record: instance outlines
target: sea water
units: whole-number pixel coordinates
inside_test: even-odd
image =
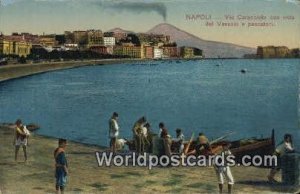
[[[81,142],[108,146],[108,121],[114,111],[119,112],[120,137],[127,138],[132,138],[132,126],[139,117],[145,116],[150,123],[153,131],[158,132],[158,122],[164,122],[170,134],[174,137],[176,128],[181,128],[187,140],[193,132],[196,136],[200,132],[204,133],[211,139],[217,138],[230,132],[235,132],[227,138],[232,140],[255,137],[271,137],[271,129],[275,129],[277,143],[282,140],[284,133],[292,133],[299,149],[300,131],[299,109],[300,87],[299,75],[300,71],[300,59],[292,59],[249,60],[241,59],[227,60],[218,59],[214,60],[180,60],[135,62],[124,64],[97,66],[91,66],[45,73],[7,81],[0,83],[0,122],[13,122],[19,117],[26,123],[38,123],[42,128],[36,133],[48,136],[65,138]],[[247,73],[241,73],[242,68]]]

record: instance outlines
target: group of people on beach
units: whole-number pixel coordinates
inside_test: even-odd
[[[176,130],[176,138],[172,139],[164,123],[160,122],[158,126],[158,132],[157,137],[161,139],[163,143],[164,151],[164,155],[170,156],[173,154],[171,148],[172,144],[175,145],[173,150],[176,154],[195,155],[212,155],[217,153],[212,150],[208,139],[203,133],[199,133],[198,139],[198,143],[195,148],[191,151],[187,148],[184,147],[184,137],[182,129],[178,128]],[[153,146],[152,137],[156,135],[151,130],[150,124],[144,116],[136,121],[132,129],[135,152],[141,154],[145,152],[149,152]],[[118,122],[119,113],[114,112],[111,117],[109,121],[109,126],[110,148],[111,152],[116,153],[118,145],[119,130],[120,130]],[[234,180],[229,166],[219,166],[215,165],[216,173],[218,178],[219,184],[219,188],[220,194],[223,190],[223,186],[225,177],[228,181],[228,192],[231,193],[232,189],[232,185],[234,184]],[[229,145],[224,145],[222,150],[218,154],[232,155],[229,149]]]
[[[176,154],[195,155],[204,155],[223,154],[226,156],[231,155],[230,149],[230,144],[222,144],[222,149],[216,150],[213,149],[208,139],[203,133],[199,133],[198,138],[198,144],[191,150],[189,150],[189,143],[185,147],[184,142],[184,137],[182,129],[176,129],[176,138],[171,138],[164,123],[160,122],[157,136],[163,141],[165,154],[169,156],[173,154],[171,151],[172,142],[176,145],[174,151],[175,149]],[[67,145],[67,139],[58,139],[58,147],[54,150],[55,172],[56,183],[55,186],[57,193],[64,192],[69,172],[67,159],[65,154],[65,150]],[[151,130],[151,126],[145,117],[140,117],[134,124],[132,129],[134,146],[137,153],[142,153],[147,152],[151,149],[153,133]],[[21,146],[23,148],[25,163],[27,160],[27,147],[29,140],[30,133],[26,126],[22,124],[22,122],[19,118],[15,123],[15,130],[13,144],[15,147],[15,161],[18,161],[18,153]],[[109,128],[110,146],[111,152],[116,154],[120,128],[118,123],[119,113],[114,112],[109,120]],[[226,179],[228,183],[228,192],[231,193],[234,180],[229,166],[225,164],[221,166],[214,165],[219,183],[219,192],[222,193],[224,181]],[[278,157],[278,161],[280,161],[280,157],[289,152],[293,152],[294,150],[292,140],[292,136],[289,134],[285,134],[284,139],[276,148],[274,154]],[[268,176],[268,180],[273,183],[276,182],[274,178],[276,174],[280,169],[280,164],[272,168]]]
[[[134,124],[132,128],[133,140],[134,147],[136,152],[139,153],[149,152],[152,148],[152,137],[156,135],[152,130],[150,124],[145,117],[143,116],[137,120]],[[176,138],[171,139],[171,137],[168,132],[168,131],[163,122],[159,122],[159,130],[157,136],[165,140],[165,152],[171,155],[171,145],[173,141],[177,144],[176,149],[178,153],[183,153],[183,147],[184,136],[181,129],[176,129]],[[114,112],[111,117],[109,121],[109,130],[110,146],[111,152],[116,153],[117,148],[120,147],[118,143],[123,143],[122,140],[124,139],[119,139],[119,130],[118,117],[119,117],[118,113]]]
[[[199,133],[198,139],[198,143],[193,150],[189,150],[189,144],[185,148],[184,143],[184,137],[182,129],[176,129],[176,138],[172,139],[168,132],[168,131],[163,122],[160,122],[157,136],[161,138],[163,142],[164,150],[164,154],[168,156],[172,156],[171,146],[174,145],[172,150],[175,151],[175,154],[194,155],[198,156],[201,155],[211,155],[222,154],[226,157],[232,154],[229,149],[231,145],[230,143],[226,143],[222,144],[221,148],[217,147],[213,149],[207,137],[203,133]],[[149,147],[151,150],[153,142],[152,141],[153,133],[151,130],[149,123],[144,116],[135,122],[132,129],[135,151],[139,153],[149,152]],[[281,143],[276,146],[274,154],[277,158],[278,164],[277,166],[272,167],[268,176],[268,180],[272,183],[277,182],[274,178],[276,174],[281,168],[280,163],[281,157],[285,154],[289,152],[293,152],[294,150],[292,143],[292,136],[289,134],[285,134],[284,139]],[[219,184],[219,192],[222,193],[223,189],[224,179],[226,179],[228,183],[228,192],[231,193],[234,182],[233,176],[229,166],[225,164],[221,166],[214,165],[216,172]],[[111,142],[110,140],[111,151],[116,154],[116,149],[118,142],[119,132],[118,117],[120,116],[115,111],[109,121],[109,131]]]

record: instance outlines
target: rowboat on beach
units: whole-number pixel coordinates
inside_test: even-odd
[[[247,155],[251,157],[256,156],[260,156],[273,155],[275,148],[275,139],[274,128],[270,137],[266,138],[252,138],[242,139],[234,141],[230,141],[222,140],[214,142],[210,144],[212,150],[220,150],[224,144],[230,144],[231,153],[235,156],[235,161],[240,164],[243,156]],[[151,148],[149,152],[156,155],[164,155],[164,141],[162,138],[158,138],[155,134],[152,137],[152,143]],[[186,141],[184,143],[185,148],[188,146],[187,152],[193,151],[198,143],[197,139],[190,142]],[[130,151],[135,151],[135,146],[133,140],[128,141],[128,146]],[[176,154],[177,150],[178,145],[173,141],[171,145],[171,152]]]
[[[260,156],[262,157],[267,155],[271,155],[274,153],[275,149],[275,133],[273,128],[271,136],[267,138],[250,138],[242,139],[234,141],[223,141],[225,140],[215,142],[210,145],[213,151],[214,150],[220,150],[221,146],[225,144],[230,144],[230,148],[231,152],[235,157],[235,161],[238,163],[241,163],[244,156],[249,156],[252,158],[255,156]],[[188,152],[194,149],[198,142],[196,141],[192,141],[189,147],[189,148]],[[184,142],[185,146],[186,146],[188,142]]]

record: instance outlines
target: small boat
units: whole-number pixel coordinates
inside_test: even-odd
[[[235,141],[231,142],[231,147],[230,149],[232,153],[235,157],[236,162],[240,163],[241,165],[242,159],[245,155],[247,155],[252,157],[255,156],[260,156],[273,155],[273,154],[275,150],[275,133],[273,128],[271,137],[267,138],[258,139],[254,138],[248,139],[244,139],[237,141]]]
[[[243,74],[247,72],[247,69],[241,69],[240,72],[243,73]]]
[[[273,128],[272,132],[271,137],[258,139],[259,138],[252,138],[244,139],[233,141],[227,141],[223,140],[215,142],[210,145],[213,151],[214,150],[220,150],[224,144],[231,144],[230,148],[231,152],[235,157],[235,161],[239,164],[241,164],[242,160],[242,158],[246,155],[253,157],[254,156],[262,156],[271,155],[274,153],[275,147],[275,133]],[[163,139],[156,137],[158,136],[153,136],[152,140],[153,144],[153,147],[150,153],[155,154],[162,155],[164,151],[163,150]],[[197,144],[197,140],[193,140],[189,146],[188,152],[194,150]],[[171,149],[171,153],[176,153],[178,149],[178,144],[177,146],[176,142],[172,142]],[[133,139],[128,145],[130,151],[135,151],[135,147]],[[184,144],[185,148],[189,142],[185,140]]]

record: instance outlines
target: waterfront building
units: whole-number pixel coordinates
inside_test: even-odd
[[[6,40],[2,39],[0,39],[0,55],[8,55],[13,54],[13,41]]]
[[[174,58],[178,57],[178,51],[176,43],[172,43],[174,44],[167,44],[162,47],[163,51],[163,56],[169,58]]]
[[[88,36],[87,31],[73,31],[73,43],[77,44],[81,46],[82,45],[86,45],[88,41]]]
[[[0,40],[0,54],[5,55],[15,55],[21,57],[21,56],[26,57],[29,55],[31,50],[32,44],[23,40],[17,40],[10,37],[2,37]]]
[[[154,47],[154,59],[159,59],[163,58],[163,49],[158,47]]]
[[[78,50],[79,48],[78,44],[70,43],[66,44],[64,44],[64,46],[66,49],[67,50]]]
[[[190,47],[188,47],[182,46],[184,47],[180,47],[180,56],[183,58],[193,58],[194,56],[194,48]]]
[[[116,38],[114,37],[103,37],[104,46],[115,46],[116,42]]]
[[[121,45],[124,46],[129,46],[127,47],[132,46],[136,46],[131,42],[122,42]]]
[[[59,45],[62,45],[66,43],[66,39],[64,34],[58,34],[60,35],[55,35],[55,39]]]
[[[67,44],[71,44],[75,42],[74,38],[74,34],[73,33],[69,31],[65,31],[64,33],[65,39],[65,43]]]
[[[199,58],[203,58],[203,51],[201,49],[195,48],[194,49],[194,57]]]
[[[53,47],[57,45],[58,45],[58,43],[55,38],[55,36],[47,35],[46,36],[44,35],[40,36],[39,36],[38,40],[39,44],[40,44],[45,47]]]
[[[295,58],[299,58],[300,56],[300,49],[299,48],[295,48],[290,50],[291,57]]]
[[[146,45],[148,46],[144,46],[144,55],[146,59],[153,59],[154,57],[154,47],[152,46]]]
[[[28,42],[23,41],[19,41],[17,42],[13,42],[13,46],[14,54],[19,56],[20,57],[26,57],[30,54],[32,46],[32,44]]]
[[[257,56],[260,58],[280,58],[289,57],[290,55],[290,51],[287,47],[283,46],[276,47],[274,46],[269,46],[263,47],[259,46],[257,49]]]
[[[121,45],[123,46],[116,46],[114,47],[114,51],[113,53],[114,55],[127,56],[131,58],[144,58],[143,46],[125,46]]]
[[[113,54],[119,56],[123,56],[123,46],[118,46],[120,45],[113,47]]]
[[[93,46],[89,48],[91,49],[90,50],[93,52],[100,54],[105,54],[103,55],[108,54],[109,54],[108,49],[106,46]]]
[[[87,32],[87,47],[89,48],[95,46],[102,46],[103,44],[103,34],[101,30],[90,30],[88,31]]]

